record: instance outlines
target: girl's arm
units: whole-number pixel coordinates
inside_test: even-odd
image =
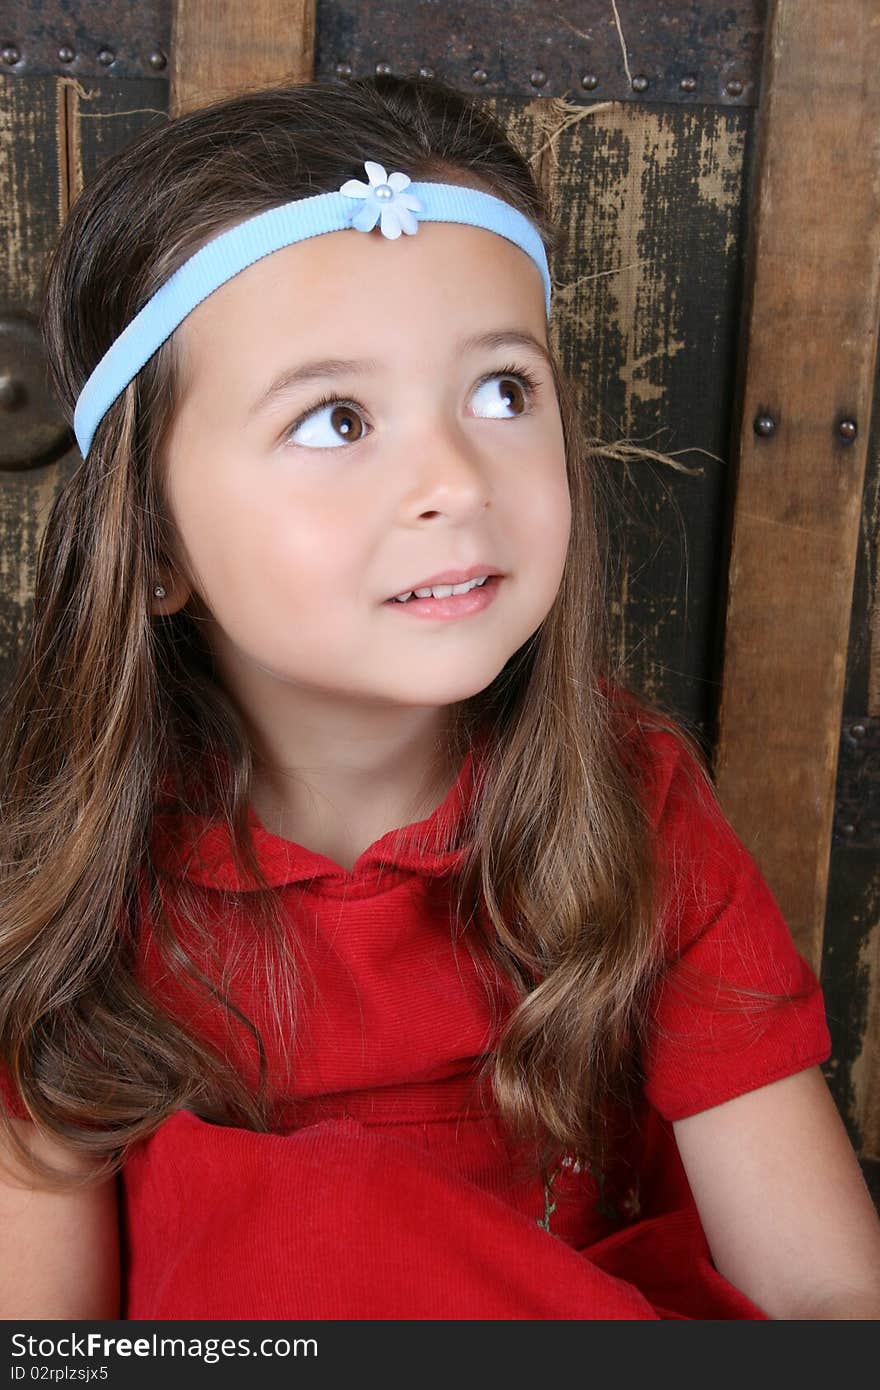
[[[819,1066],[789,1076],[673,1123],[675,1138],[717,1270],[773,1319],[880,1319],[880,1222],[846,1131]]]
[[[24,1185],[34,1180],[23,1177],[19,1166],[4,1147],[3,1163],[15,1172],[15,1183],[0,1169],[0,1320],[103,1320],[120,1318],[120,1259],[117,1178],[70,1193],[51,1192]],[[70,1152],[39,1136],[31,1121],[13,1121],[39,1156],[72,1172],[81,1170]]]

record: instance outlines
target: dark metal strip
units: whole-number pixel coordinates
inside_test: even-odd
[[[315,75],[344,78],[386,71],[398,74],[434,74],[466,90],[510,97],[565,96],[572,100],[757,106],[766,0],[667,0],[647,6],[607,0],[531,0],[513,5],[509,0],[486,0],[473,4],[439,4],[427,0],[318,0]],[[11,75],[45,74],[124,77],[167,76],[171,25],[170,0],[142,0],[137,6],[101,0],[8,0],[0,24],[0,72]]]
[[[880,718],[858,716],[847,719],[842,730],[840,742],[832,845],[839,846],[880,849]]]
[[[171,26],[171,0],[140,0],[137,5],[111,0],[7,0],[0,23],[0,71],[8,75],[69,75],[77,77],[114,76],[119,77],[166,76]]]

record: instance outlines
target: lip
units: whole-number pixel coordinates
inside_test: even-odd
[[[403,604],[393,599],[387,600],[384,606],[397,610],[415,620],[459,620],[480,613],[489,607],[495,600],[504,577],[496,574],[486,579],[486,583],[460,595],[451,595],[446,598],[411,599]]]
[[[484,562],[472,565],[466,569],[455,570],[449,569],[433,576],[416,582],[397,591],[391,598],[395,599],[398,593],[414,592],[418,589],[432,587],[443,584],[460,584],[483,575],[503,577],[493,564]]]

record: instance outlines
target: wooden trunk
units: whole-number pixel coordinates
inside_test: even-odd
[[[698,734],[711,757],[725,809],[766,875],[803,953],[821,973],[835,1049],[825,1072],[877,1199],[880,1158],[880,612],[875,596],[880,510],[880,464],[875,416],[880,258],[880,169],[878,165],[880,30],[871,0],[675,0],[629,7],[597,0],[474,4],[459,25],[455,9],[421,0],[315,1],[147,0],[139,5],[12,2],[0,38],[0,224],[0,562],[0,681],[8,670],[30,608],[37,550],[48,509],[80,458],[45,385],[35,323],[44,263],[70,202],[98,165],[147,127],[218,95],[254,86],[388,71],[434,73],[479,94],[527,151],[569,235],[554,265],[554,342],[582,386],[582,405],[594,434],[606,441],[633,440],[642,451],[606,462],[615,500],[614,627],[628,683],[674,712]]]

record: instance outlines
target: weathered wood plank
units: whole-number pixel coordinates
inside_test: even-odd
[[[167,122],[169,85],[166,79],[140,79],[89,81],[70,93],[70,143],[75,152],[72,175],[75,192],[87,183],[100,165],[148,129]]]
[[[59,158],[59,133],[64,117],[55,79],[36,78],[25,81],[0,77],[0,294],[6,307],[35,313],[38,309],[43,262],[58,232],[65,208],[62,164]]]
[[[561,358],[579,385],[583,412],[591,435],[614,446],[632,440],[631,452],[610,453],[601,465],[611,517],[613,637],[617,662],[628,682],[684,719],[708,742],[715,718],[720,538],[725,524],[731,377],[735,358],[741,264],[740,245],[752,113],[711,107],[692,109],[614,103],[580,104],[542,99],[526,104],[499,98],[487,103],[530,159],[567,234],[555,261],[552,333]],[[640,450],[668,455],[668,462],[638,455]]]
[[[0,289],[3,310],[37,316],[46,260],[74,195],[98,165],[153,121],[167,119],[167,82],[156,80],[91,79],[82,84],[75,80],[37,76],[0,79]],[[5,688],[24,626],[32,610],[36,557],[48,514],[60,490],[81,462],[75,445],[56,462],[29,470],[0,471],[0,689]],[[3,430],[15,430],[15,417],[12,411],[0,424]]]
[[[58,233],[66,205],[65,160],[59,155],[64,148],[64,105],[55,78],[37,77],[28,80],[0,78],[0,312],[21,315],[35,325],[46,256]],[[66,476],[64,466],[52,466],[10,471],[0,470],[0,683],[4,684],[31,605],[37,548],[49,510]],[[0,418],[0,430],[13,432],[17,429],[14,409]]]
[[[310,79],[314,71],[315,14],[316,0],[250,0],[245,20],[237,0],[173,0],[170,66],[170,109],[174,115],[246,89],[283,83],[296,84]]]
[[[771,883],[801,951],[818,968],[820,962],[849,619],[880,311],[880,169],[875,131],[880,123],[880,95],[873,77],[880,60],[880,27],[863,4],[827,6],[820,0],[774,0],[770,16],[759,120],[759,151],[745,296],[746,328],[738,380],[737,477],[733,518],[716,775],[725,808]],[[773,433],[762,438],[752,427],[761,414],[774,418]],[[845,418],[858,422],[858,438],[848,443],[838,429]]]

